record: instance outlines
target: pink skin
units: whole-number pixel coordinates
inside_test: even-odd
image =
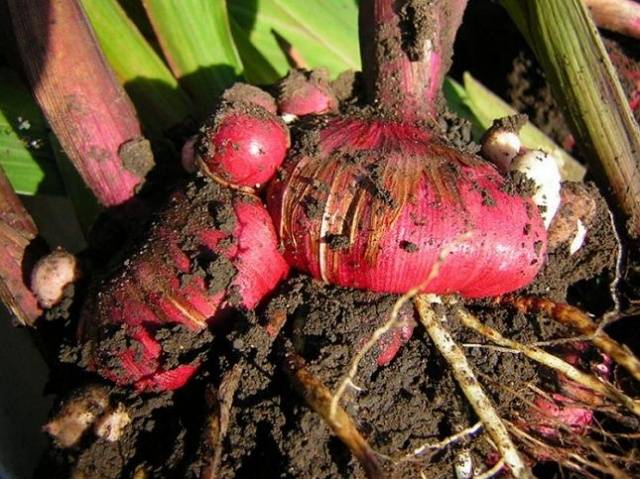
[[[312,158],[303,153],[290,159],[285,168],[288,175],[272,182],[267,198],[268,208],[278,228],[286,259],[294,267],[333,284],[381,292],[403,293],[425,281],[444,249],[451,249],[441,261],[439,275],[420,289],[425,292],[440,294],[458,293],[466,297],[496,296],[523,287],[533,279],[542,265],[546,247],[546,233],[538,210],[529,199],[502,192],[503,179],[493,166],[476,157],[456,151],[440,143],[423,130],[404,124],[346,118],[330,119],[320,133],[320,142],[316,157]],[[392,206],[370,193],[374,188],[366,173],[375,168],[379,172],[377,181],[388,193]],[[331,235],[344,235],[349,240],[347,247],[333,248],[325,240]],[[305,206],[311,203],[324,205],[323,212],[309,216]],[[323,186],[315,187],[307,178],[313,178]],[[369,231],[382,232],[376,238]],[[356,163],[350,159],[360,154]]]
[[[314,132],[293,149],[282,176],[271,183],[267,200],[268,208],[276,225],[288,262],[294,267],[328,283],[380,292],[403,293],[416,287],[425,292],[440,294],[458,293],[471,298],[498,295],[518,289],[530,283],[542,266],[546,248],[546,233],[539,211],[531,200],[503,191],[504,179],[492,165],[479,158],[447,146],[418,123],[438,115],[438,99],[444,75],[449,65],[453,41],[467,2],[463,0],[435,0],[428,5],[415,2],[409,6],[428,20],[415,36],[423,44],[408,46],[401,30],[404,3],[391,0],[363,0],[360,5],[361,52],[365,87],[369,103],[382,113],[378,119],[365,120],[357,117],[325,117]],[[436,265],[440,267],[439,274],[427,280]],[[306,146],[310,141],[318,141],[313,147]]]
[[[534,414],[533,423],[529,425],[529,428],[547,437],[557,437],[559,426],[571,429],[574,434],[584,434],[593,421],[593,411],[578,404],[565,396],[558,394],[552,394],[552,401],[538,396],[534,401],[534,405],[538,412]]]
[[[589,8],[594,20],[599,27],[613,31],[635,38],[640,39],[640,4],[635,0],[585,0],[586,4]]]
[[[400,313],[398,320],[399,324],[380,339],[378,345],[380,351],[376,361],[379,366],[386,366],[396,357],[402,346],[408,342],[413,333],[416,323],[412,316],[413,312],[405,310]]]
[[[329,84],[324,75],[304,72],[292,73],[281,82],[281,92],[278,98],[278,107],[281,114],[290,114],[298,116],[303,116],[311,114],[323,114],[335,111],[338,106],[338,101]]]
[[[238,306],[228,303],[226,291],[210,292],[202,277],[195,276],[189,281],[181,282],[178,275],[192,271],[191,259],[182,249],[176,231],[183,230],[188,237],[197,238],[198,250],[215,252],[228,258],[238,271],[229,285],[237,290],[243,307],[253,309],[267,296],[288,273],[288,266],[277,248],[277,239],[268,214],[259,201],[246,196],[234,199],[235,227],[231,235],[236,241],[219,243],[229,237],[226,232],[212,228],[203,230],[200,222],[191,220],[184,194],[176,195],[177,210],[151,232],[151,244],[140,253],[130,258],[126,272],[115,275],[114,284],[107,284],[96,304],[86,310],[82,316],[79,334],[82,340],[96,339],[92,354],[91,369],[120,385],[132,385],[139,390],[170,390],[182,387],[198,369],[199,363],[182,364],[172,369],[164,369],[161,345],[154,338],[155,331],[160,325],[179,324],[196,332],[221,318],[230,307]],[[108,325],[120,326],[128,338],[128,346],[123,350],[111,351],[109,344],[100,341],[101,327]]]
[[[636,91],[631,99],[630,98],[629,104],[632,111],[633,111],[637,110],[640,106],[640,91]]]
[[[260,118],[241,112],[231,111],[225,115],[221,122],[216,126],[211,138],[206,139],[211,144],[208,155],[201,155],[201,160],[209,172],[224,181],[233,185],[251,187],[265,183],[271,178],[284,159],[289,145],[289,136],[285,126],[277,118],[270,119]]]
[[[310,114],[323,114],[334,110],[337,106],[337,101],[334,96],[311,85],[306,85],[305,88],[299,90],[289,97],[279,101],[279,109],[282,114],[292,114],[298,116],[302,116]]]
[[[556,377],[559,393],[552,393],[547,397],[537,396],[534,401],[534,406],[530,409],[529,414],[525,427],[550,438],[557,438],[563,430],[569,429],[575,434],[585,434],[593,421],[594,409],[602,404],[602,397],[593,391],[570,380],[565,375],[557,374]],[[608,356],[600,354],[599,362],[592,364],[583,364],[589,355],[587,354],[592,347],[587,342],[569,343],[561,349],[560,355],[566,362],[582,369],[592,369],[594,374],[607,381],[611,371],[612,360]],[[539,457],[540,461],[546,458]]]
[[[639,15],[630,22],[631,25],[633,30],[636,32],[639,32],[635,35],[640,38],[640,15]]]

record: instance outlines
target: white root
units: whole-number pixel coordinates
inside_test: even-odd
[[[413,450],[413,452],[408,454],[404,457],[404,461],[414,457],[422,455],[425,451],[432,450],[436,451],[441,450],[450,445],[469,437],[472,437],[480,431],[481,431],[483,426],[480,420],[473,425],[465,429],[443,439],[439,441],[431,443],[426,443]]]
[[[501,472],[504,467],[504,462],[501,458],[497,463],[487,470],[474,476],[474,479],[490,479],[496,476]]]
[[[530,359],[550,368],[564,375],[569,379],[598,393],[617,403],[621,404],[636,415],[640,416],[640,401],[631,398],[610,384],[592,375],[584,373],[560,358],[549,353],[538,347],[519,343],[504,337],[498,331],[483,324],[474,316],[462,308],[458,308],[457,312],[462,324],[500,346],[512,349],[520,352]]]
[[[469,237],[470,233],[463,233],[457,237],[455,241],[442,249],[437,260],[432,267],[429,273],[423,282],[400,297],[394,305],[389,320],[374,332],[371,337],[358,352],[353,359],[348,372],[342,380],[332,398],[330,406],[330,417],[333,421],[338,408],[339,403],[347,388],[355,386],[354,379],[361,361],[367,353],[378,341],[382,336],[398,324],[398,318],[401,308],[421,291],[425,289],[439,274],[442,265],[444,260],[458,243]]]
[[[347,388],[360,389],[354,382],[358,369],[360,363],[365,356],[378,342],[383,335],[398,325],[398,317],[401,309],[411,298],[417,294],[417,290],[412,290],[401,297],[394,305],[389,319],[379,328],[375,330],[369,339],[359,351],[357,352],[352,361],[348,372],[340,383],[335,393],[332,397],[330,407],[330,418],[334,420],[338,410],[339,403]]]
[[[486,432],[495,443],[497,449],[514,478],[533,478],[530,471],[523,461],[517,449],[512,441],[502,420],[491,403],[474,373],[462,350],[455,342],[451,336],[441,323],[442,319],[438,318],[431,307],[432,302],[427,294],[416,297],[415,302],[421,322],[438,350],[451,367],[455,378],[472,407],[484,425]]]
[[[473,476],[473,459],[471,455],[469,450],[466,449],[459,452],[456,456],[454,462],[454,472],[457,479],[471,479]]]
[[[609,218],[613,233],[616,240],[617,248],[617,254],[615,266],[615,273],[610,283],[609,288],[611,298],[614,304],[614,307],[604,315],[602,320],[598,328],[599,332],[603,331],[606,326],[619,317],[619,315],[621,308],[619,286],[620,281],[623,275],[623,271],[624,259],[626,255],[626,249],[623,245],[618,227],[612,211],[609,209]]]
[[[585,467],[593,469],[605,475],[611,476],[617,479],[631,479],[628,475],[622,471],[610,461],[606,464],[600,464],[589,460],[579,454],[573,452],[569,452],[565,449],[552,446],[529,434],[511,422],[507,421],[512,433],[520,438],[523,442],[527,443],[533,448],[537,448],[541,451],[548,457],[560,464],[576,471],[587,477],[591,478],[602,477],[601,475],[596,476],[587,471]]]

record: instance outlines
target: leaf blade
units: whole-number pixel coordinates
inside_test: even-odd
[[[145,126],[158,133],[178,124],[192,113],[193,107],[189,98],[171,72],[120,6],[116,0],[82,0],[83,6],[96,33],[102,49],[118,78],[131,98]]]
[[[220,92],[238,78],[242,69],[242,64],[233,39],[225,1],[193,0],[169,1],[163,0],[142,0],[165,56],[173,73],[194,99],[195,103],[204,112],[208,110]]]
[[[326,67],[334,77],[346,69],[360,69],[357,22],[357,6],[353,0],[318,0],[311,2],[302,2],[298,0],[259,0],[257,7],[247,0],[234,0],[229,2],[229,11],[232,18],[239,27],[238,31],[233,31],[236,37],[242,32],[245,42],[250,42],[279,75],[267,77],[268,82],[273,82],[286,73],[289,68],[286,57],[275,39],[274,31],[291,43],[311,67]],[[248,66],[251,58],[246,58],[246,51],[240,47],[240,54]]]
[[[37,105],[26,87],[14,72],[5,68],[0,68],[0,164],[15,191],[20,194],[31,195],[42,193],[62,195],[65,191],[56,166],[52,151],[47,138],[48,126]]]

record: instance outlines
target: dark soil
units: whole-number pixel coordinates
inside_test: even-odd
[[[306,360],[308,369],[334,391],[356,354],[376,328],[384,322],[397,298],[324,285],[300,275],[285,282],[259,318],[247,316],[228,321],[224,334],[216,335],[207,367],[188,387],[174,394],[136,396],[114,389],[111,397],[123,401],[134,421],[118,444],[96,439],[89,432],[78,450],[54,450],[43,467],[70,465],[82,477],[126,477],[142,466],[151,477],[198,477],[208,458],[199,456],[208,412],[205,404],[206,388],[219,385],[220,378],[236,364],[243,369],[233,398],[227,432],[223,439],[219,477],[364,477],[361,467],[318,415],[308,408],[293,389],[281,367],[285,348],[291,347]],[[450,477],[458,447],[430,450],[417,456],[411,453],[427,442],[435,442],[472,425],[476,420],[447,366],[419,326],[391,364],[380,368],[376,360],[385,344],[385,338],[365,356],[353,381],[356,387],[349,389],[342,403],[372,447],[381,454],[381,462],[393,477]],[[544,371],[526,359],[489,348],[470,346],[465,352],[503,417],[518,419],[527,401],[534,400],[533,392],[522,387],[530,383],[547,389],[550,383]],[[519,314],[479,303],[467,306],[487,324],[524,343],[568,337],[571,333],[549,318]],[[446,311],[448,328],[459,343],[481,344],[487,341],[458,325],[453,311]],[[287,323],[275,343],[258,322],[263,323],[286,310]],[[472,449],[477,465],[489,460],[490,448],[477,438]],[[556,290],[566,289],[568,283],[563,284],[556,273]],[[412,307],[406,306],[405,313],[413,317]],[[544,283],[531,288],[545,289]]]

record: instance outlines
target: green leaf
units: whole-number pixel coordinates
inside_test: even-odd
[[[465,88],[459,83],[448,77],[446,77],[443,86],[443,93],[447,103],[448,109],[457,115],[470,121],[472,125],[472,136],[477,142],[488,127],[475,115],[472,109],[472,103]]]
[[[142,35],[135,25],[128,17],[116,0],[82,0],[82,4],[97,35],[100,45],[108,60],[133,102],[146,129],[158,134],[178,124],[191,114],[193,107],[190,100],[168,68]]]
[[[247,32],[242,29],[242,28],[232,16],[230,19],[231,30],[239,53],[242,59],[244,69],[243,74],[246,80],[251,83],[264,85],[271,84],[278,80],[282,75],[272,64],[251,41]]]
[[[360,66],[357,21],[357,4],[352,0],[227,0],[235,38],[239,46],[240,54],[246,66],[246,76],[252,81],[263,83],[271,83],[286,73],[289,68],[286,56],[276,40],[275,32],[292,45],[311,68],[320,66],[328,68],[332,75],[336,76],[341,72],[348,69],[358,70]],[[273,68],[267,72],[252,68],[258,55]],[[254,48],[245,48],[249,44]]]
[[[48,126],[32,96],[14,72],[5,68],[0,68],[0,163],[15,191],[20,194],[31,195],[38,193],[57,194],[64,195],[64,188],[59,176],[48,139]]]
[[[239,77],[242,66],[232,35],[225,0],[142,0],[169,65],[174,74],[187,91],[191,94],[203,114],[210,109],[218,94]]]
[[[490,127],[494,119],[517,114],[518,112],[479,82],[468,73],[465,73],[463,79],[467,97],[466,104],[485,130]],[[542,149],[552,154],[557,160],[562,177],[566,180],[580,181],[584,176],[586,168],[531,123],[527,122],[520,131],[520,137],[523,145],[531,149]]]

